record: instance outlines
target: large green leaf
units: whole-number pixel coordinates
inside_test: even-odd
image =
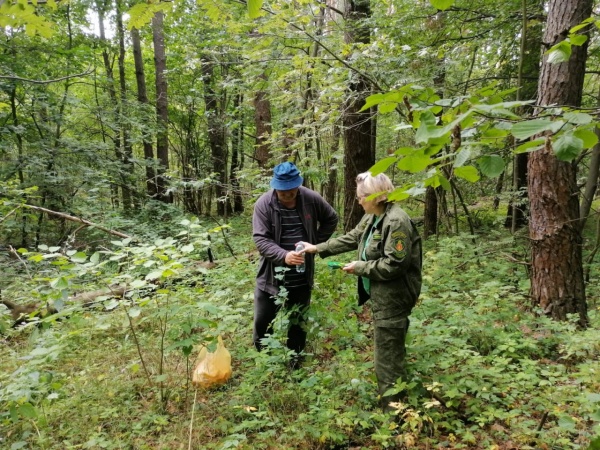
[[[572,52],[571,45],[570,41],[563,40],[549,49],[546,53],[548,56],[548,62],[551,64],[556,64],[568,61],[570,58]]]
[[[436,9],[444,11],[453,6],[454,2],[454,0],[430,0],[431,5]]]
[[[453,166],[456,167],[454,168],[463,166],[470,158],[471,154],[471,152],[468,148],[464,148],[460,150],[460,151],[457,155],[454,161]]]
[[[563,115],[564,119],[570,123],[581,125],[589,124],[593,121],[593,117],[589,114],[578,112],[568,112]]]
[[[263,3],[263,0],[247,0],[248,11],[249,17],[253,19],[258,17]]]
[[[454,174],[458,177],[473,183],[478,181],[480,178],[479,174],[477,170],[474,166],[464,166],[462,167],[458,167],[454,169]]]
[[[544,138],[540,138],[526,142],[523,144],[517,147],[514,151],[515,154],[530,152],[537,150],[543,147],[546,139]]]
[[[483,175],[489,178],[494,178],[500,175],[504,171],[505,167],[505,163],[502,157],[498,155],[485,155],[478,159],[479,169]]]
[[[546,131],[553,130],[555,129],[555,122],[549,119],[534,119],[532,120],[524,121],[516,124],[512,127],[511,132],[514,137],[518,139],[526,139],[528,138]]]
[[[553,150],[559,160],[567,162],[571,161],[579,155],[583,149],[583,140],[577,137],[571,133],[565,133],[553,142]]]
[[[597,134],[593,131],[587,128],[579,128],[573,132],[574,136],[582,140],[584,148],[591,148],[598,143],[599,139]]]
[[[407,171],[412,173],[416,173],[421,171],[427,168],[433,161],[429,156],[425,154],[423,149],[420,149],[403,158],[399,161],[397,166],[399,169]]]
[[[369,172],[374,176],[384,172],[397,160],[397,157],[393,156],[395,157],[388,157],[383,159],[379,161],[369,169]]]
[[[424,181],[425,186],[430,186],[434,188],[440,187],[441,186],[444,190],[449,191],[450,191],[451,186],[449,182],[444,176],[439,173],[436,173]]]
[[[381,93],[377,93],[369,96],[366,98],[364,106],[359,111],[363,111],[372,107],[373,106],[377,105],[382,102],[386,101],[385,99],[385,95]]]

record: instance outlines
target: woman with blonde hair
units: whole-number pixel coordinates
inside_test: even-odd
[[[357,259],[342,267],[343,271],[358,277],[359,306],[371,299],[374,324],[374,362],[382,408],[386,412],[394,410],[390,403],[399,401],[401,394],[383,395],[400,379],[406,381],[405,357],[406,353],[405,343],[410,314],[417,301],[421,287],[422,249],[420,236],[413,222],[404,210],[396,203],[388,202],[388,194],[395,189],[391,181],[384,173],[373,176],[368,172],[358,174],[356,192],[357,198],[365,213],[358,225],[347,234],[316,245],[304,242],[306,253],[318,253],[322,258],[357,249]]]

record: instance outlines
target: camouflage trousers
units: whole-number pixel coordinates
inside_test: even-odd
[[[403,393],[387,396],[382,395],[388,390],[393,387],[399,378],[403,381],[407,381],[407,374],[405,362],[406,354],[406,349],[405,342],[410,320],[406,317],[401,317],[374,321],[374,341],[375,353],[374,360],[375,372],[378,383],[378,389],[380,396],[381,406],[384,412],[389,412],[393,410],[389,405],[390,402],[398,402],[401,398]]]

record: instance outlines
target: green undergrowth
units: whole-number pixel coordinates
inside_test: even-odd
[[[288,370],[284,332],[288,318],[279,317],[265,353],[252,349],[252,301],[257,260],[244,220],[225,228],[185,220],[168,236],[148,243],[118,241],[100,253],[68,252],[51,248],[21,253],[21,261],[10,261],[11,280],[4,280],[3,294],[22,302],[28,298],[57,306],[60,314],[37,319],[19,330],[4,328],[0,366],[0,449],[348,449],[414,448],[419,449],[586,449],[600,432],[600,345],[597,271],[592,267],[588,293],[591,326],[587,331],[576,330],[576,319],[562,323],[550,321],[529,304],[526,266],[516,263],[515,240],[503,231],[486,231],[486,236],[457,236],[425,242],[424,287],[420,302],[412,313],[408,342],[409,383],[397,386],[409,392],[404,402],[398,405],[399,424],[379,412],[373,366],[372,331],[369,310],[356,306],[355,278],[328,268],[325,260],[317,259],[316,284],[309,318],[307,358],[300,370]],[[195,389],[189,380],[201,342],[213,347],[219,334],[232,354],[233,376],[226,385],[211,390]],[[130,290],[123,300],[99,297],[92,305],[71,304],[69,294],[110,285],[126,284]],[[218,250],[219,264],[210,270],[197,265],[210,247]],[[336,259],[349,262],[353,255],[347,254]]]

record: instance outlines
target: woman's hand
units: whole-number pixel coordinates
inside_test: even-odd
[[[352,261],[344,266],[344,267],[341,269],[347,273],[352,274],[354,274],[354,268],[357,261]]]
[[[317,253],[317,249],[316,245],[311,244],[307,242],[301,241],[297,243],[296,242],[296,247],[298,244],[302,244],[304,246],[304,250],[303,250],[299,253]]]

